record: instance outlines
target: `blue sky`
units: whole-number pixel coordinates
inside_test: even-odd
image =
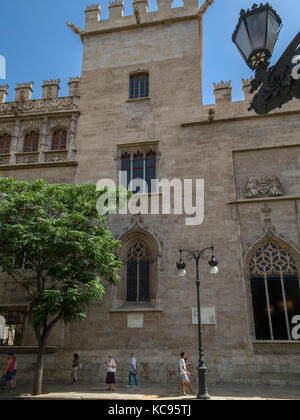
[[[66,25],[66,21],[71,21],[83,28],[85,16],[84,12],[86,5],[94,2],[87,0],[16,0],[12,2],[7,0],[2,0],[0,19],[0,55],[5,56],[7,63],[7,80],[0,80],[0,84],[9,84],[10,88],[8,100],[13,100],[15,83],[34,81],[35,85],[33,98],[39,98],[41,94],[41,85],[43,81],[52,78],[58,78],[62,79],[60,96],[66,95],[68,78],[80,75],[81,69],[82,45],[79,37],[73,34]],[[232,80],[233,92],[233,97],[236,101],[242,98],[241,83],[241,78],[250,77],[252,73],[246,66],[232,42],[231,37],[239,16],[240,9],[251,7],[254,0],[215,0],[205,17],[204,24],[204,62],[203,75],[204,103],[213,103],[213,82]],[[273,61],[277,60],[288,44],[299,31],[300,0],[273,0],[269,1],[283,19],[284,25],[273,56]],[[102,0],[102,18],[108,18],[108,0]],[[132,14],[131,0],[125,0],[125,14]],[[150,0],[150,10],[157,9],[156,0]],[[175,0],[174,5],[181,5],[181,0]]]

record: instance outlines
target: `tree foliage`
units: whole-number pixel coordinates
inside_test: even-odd
[[[101,299],[104,293],[103,281],[107,280],[112,284],[117,284],[119,279],[118,274],[121,263],[115,252],[119,245],[108,228],[105,219],[97,213],[96,203],[101,192],[97,192],[95,185],[68,185],[62,184],[48,185],[44,180],[38,180],[32,183],[15,181],[14,179],[0,177],[0,264],[3,270],[27,291],[29,303],[28,310],[29,320],[35,330],[39,344],[49,335],[49,331],[60,318],[66,322],[82,320],[87,317],[85,309],[95,300]]]

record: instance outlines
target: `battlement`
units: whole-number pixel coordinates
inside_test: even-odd
[[[213,83],[215,99],[216,105],[221,105],[221,106],[227,103],[232,103],[232,90],[231,81],[222,81],[218,83]],[[242,85],[242,89],[244,93],[244,99],[247,103],[251,101],[253,97],[253,93],[250,93],[252,78],[249,79],[242,79],[241,81]]]
[[[58,98],[58,92],[60,89],[60,79],[44,81],[42,87],[42,98],[34,100],[31,99],[34,83],[32,82],[18,83],[15,88],[15,95],[14,102],[6,102],[9,86],[7,85],[0,86],[0,115],[15,114],[16,112],[27,113],[67,110],[69,108],[73,108],[78,111],[79,100],[78,102],[79,94],[80,77],[76,77],[74,78],[70,78],[68,83],[69,87],[68,97]]]
[[[252,86],[251,83],[253,79],[252,77],[249,79],[242,79],[242,83],[245,99],[245,100],[249,100],[253,97],[253,93],[250,93],[250,90]]]
[[[216,104],[226,102],[231,102],[232,100],[232,90],[231,81],[227,82],[222,81],[219,83],[213,83],[214,88],[214,92],[216,103]]]
[[[52,80],[44,81],[43,85],[42,86],[43,91],[42,95],[42,99],[53,99],[57,98],[58,94],[59,89],[60,91],[60,79],[56,79],[58,80]]]
[[[109,19],[104,20],[100,20],[101,14],[101,4],[94,4],[87,6],[85,13],[86,14],[85,31],[81,33],[84,35],[90,32],[105,30],[104,31],[116,29],[117,28],[121,29],[132,25],[149,24],[174,18],[185,18],[188,16],[194,16],[196,19],[198,12],[198,0],[183,0],[185,4],[181,7],[172,7],[173,0],[157,0],[158,6],[158,11],[153,12],[149,12],[149,5],[148,0],[133,0],[132,4],[133,8],[133,14],[128,16],[124,16],[124,0],[111,0],[109,3]],[[205,0],[207,1],[211,4],[211,0]]]

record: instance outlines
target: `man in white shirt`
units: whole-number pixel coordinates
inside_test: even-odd
[[[138,387],[137,372],[137,363],[136,359],[133,352],[132,354],[131,352],[130,356],[131,360],[129,372],[129,384],[125,387],[130,389],[132,381],[132,376],[134,377],[135,385],[134,387]]]
[[[181,354],[181,358],[179,362],[180,373],[181,381],[181,388],[183,395],[186,395],[186,385],[190,383],[189,377],[190,375],[186,368],[186,364],[185,360],[186,356],[186,353],[182,352]]]

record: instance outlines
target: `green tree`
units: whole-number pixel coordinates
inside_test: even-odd
[[[115,253],[119,245],[106,224],[106,220],[98,214],[96,207],[97,198],[104,192],[97,192],[95,185],[67,185],[63,184],[49,185],[44,180],[38,180],[32,183],[15,181],[14,179],[0,177],[0,264],[3,270],[19,285],[25,289],[28,300],[28,317],[38,342],[38,352],[33,394],[38,396],[42,391],[42,384],[45,348],[50,334],[56,324],[61,320],[67,323],[87,318],[86,310],[92,303],[101,299],[105,292],[103,281],[107,280],[110,284],[117,284],[119,280],[118,273],[122,263]]]

